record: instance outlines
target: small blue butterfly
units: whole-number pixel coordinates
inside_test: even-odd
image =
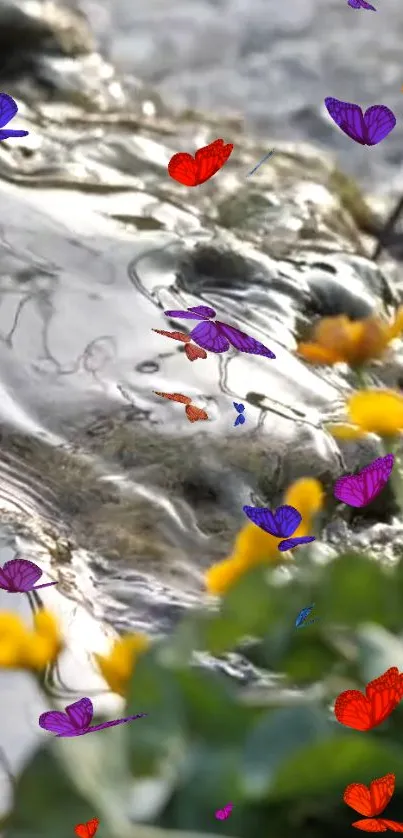
[[[305,622],[306,619],[312,610],[314,606],[314,603],[308,607],[305,608],[300,611],[295,622],[295,625],[297,628],[304,624],[307,625],[314,623],[317,620],[311,620],[306,623]]]
[[[244,424],[245,420],[245,418],[242,414],[245,409],[244,405],[241,403],[237,403],[233,402],[233,406],[234,406],[236,410],[240,415],[238,415],[234,423],[234,427],[240,424]]]
[[[5,93],[0,93],[0,128],[5,130],[0,130],[0,141],[7,139],[10,137],[21,137],[26,136],[30,133],[25,130],[15,130],[5,127],[14,117],[17,113],[18,109],[16,102],[11,96]]]

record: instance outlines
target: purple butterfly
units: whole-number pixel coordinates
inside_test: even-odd
[[[364,0],[348,0],[348,5],[353,8],[358,9],[362,8],[365,9],[369,10],[378,11],[373,6]]]
[[[10,593],[21,592],[26,592],[50,586],[57,584],[57,582],[52,582],[39,585],[34,585],[42,575],[42,572],[36,564],[30,561],[22,559],[14,559],[5,563],[2,569],[0,567],[0,588]]]
[[[363,116],[362,108],[352,103],[344,102],[331,97],[324,99],[326,108],[332,118],[345,134],[362,145],[367,145],[372,146],[377,144],[387,136],[396,125],[396,119],[394,114],[390,109],[383,105],[375,105],[368,108]]]
[[[5,93],[0,93],[0,127],[3,128],[11,121],[18,111],[18,107],[14,99],[9,95]],[[0,130],[0,141],[4,140],[10,137],[21,137],[26,136],[30,133],[25,130],[14,130],[7,128],[4,130]]]
[[[277,538],[286,538],[278,544],[278,549],[282,552],[292,549],[300,544],[304,544],[314,541],[315,537],[311,536],[290,538],[302,521],[302,517],[299,511],[292,506],[284,505],[277,508],[274,513],[269,508],[261,507],[243,506],[243,510],[249,519],[255,524],[268,533]]]
[[[211,322],[211,318],[216,317],[216,311],[209,307],[201,305],[184,310],[170,310],[163,312],[166,316],[178,318],[205,321],[198,325],[190,332],[189,337],[201,347],[212,352],[219,353],[225,352],[230,348],[230,344],[241,352],[275,358],[274,353],[259,342],[236,328],[219,321]]]
[[[375,460],[356,474],[351,474],[343,476],[336,481],[333,489],[335,498],[353,507],[363,507],[370,503],[374,498],[378,496],[388,481],[394,465],[394,454],[389,454]]]
[[[98,725],[90,725],[93,715],[93,705],[89,697],[85,697],[66,707],[65,712],[53,711],[48,711],[41,714],[39,718],[39,727],[56,734],[59,737],[70,737],[82,735],[106,728],[122,724],[148,715],[144,713],[117,720],[102,723]]]
[[[221,809],[217,810],[215,813],[215,817],[218,819],[223,820],[228,818],[231,813],[233,808],[233,804],[231,802]]]

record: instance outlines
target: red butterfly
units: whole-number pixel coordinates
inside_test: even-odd
[[[86,822],[87,823],[78,824],[74,827],[74,831],[79,838],[93,838],[98,828],[99,824],[99,818],[93,818],[93,819]]]
[[[391,714],[403,696],[403,676],[396,667],[391,667],[381,676],[367,684],[365,695],[358,690],[348,690],[341,693],[336,700],[334,710],[337,720],[341,723],[356,730],[367,731],[380,724]]]
[[[390,801],[393,795],[395,787],[395,775],[391,773],[371,782],[369,788],[363,784],[357,783],[353,783],[346,787],[343,797],[344,802],[357,812],[367,817],[352,824],[354,827],[363,831],[374,832],[381,832],[389,830],[396,832],[403,832],[403,824],[395,821],[374,817],[382,812]]]
[[[153,392],[157,395],[186,405],[185,411],[188,419],[191,423],[200,420],[208,420],[208,414],[203,410],[191,404],[191,398],[178,393],[166,393],[155,391]]]
[[[169,331],[153,329],[153,331],[157,333],[185,343],[185,352],[189,360],[193,361],[199,358],[207,359],[207,352],[195,344],[192,344],[190,336],[185,333],[177,331]]]
[[[223,139],[217,139],[208,145],[197,150],[193,159],[190,154],[181,152],[174,155],[169,162],[168,167],[168,173],[173,179],[186,186],[197,186],[205,182],[213,176],[227,161],[234,147],[231,143],[225,145]]]

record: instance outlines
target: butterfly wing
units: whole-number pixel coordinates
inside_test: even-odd
[[[220,321],[215,321],[215,324],[219,330],[219,331],[232,345],[235,348],[242,352],[267,357],[274,359],[276,358],[275,354],[261,343],[238,329]]]
[[[370,730],[373,725],[371,715],[371,703],[369,699],[360,692],[356,690],[348,690],[341,693],[337,698],[335,703],[334,712],[337,720],[342,724],[356,730],[365,731]]]
[[[100,822],[98,818],[94,818],[82,824],[78,824],[74,827],[74,831],[79,838],[93,838],[98,828]]]
[[[354,783],[346,787],[343,797],[344,802],[359,813],[368,817],[372,817],[381,813],[385,808],[393,795],[395,786],[395,775],[390,773],[380,778],[376,779],[370,783],[369,788],[363,784],[358,783]]]
[[[288,537],[293,534],[302,521],[302,515],[295,507],[288,505],[282,505],[275,510],[274,515],[276,521],[279,534],[279,537]]]
[[[363,481],[363,488],[365,500],[365,505],[372,501],[382,491],[389,479],[394,465],[394,454],[389,455],[377,459],[361,470],[360,475]]]
[[[189,307],[188,311],[196,314],[204,319],[210,319],[216,317],[216,312],[213,308],[202,305],[193,307]]]
[[[5,574],[3,569],[1,567],[0,569],[0,589],[6,590],[7,592],[10,588],[11,584],[9,577]]]
[[[234,427],[235,426],[246,423],[245,422],[245,417],[242,414],[238,415],[234,423]]]
[[[233,405],[236,410],[238,413],[242,413],[245,409],[244,405],[241,403],[237,403],[233,402]]]
[[[191,403],[191,398],[178,393],[167,393],[156,391],[152,391],[157,395],[166,399],[181,403],[186,404],[186,405]]]
[[[390,801],[394,793],[395,787],[395,776],[392,772],[371,782],[369,787],[371,803],[371,807],[370,816],[376,816],[383,812],[383,811]],[[362,814],[367,814],[366,812],[362,812]]]
[[[191,339],[197,344],[203,348],[212,352],[219,353],[229,350],[230,344],[226,337],[221,334],[216,322],[206,321],[199,324],[190,332]]]
[[[190,339],[188,335],[184,333],[177,331],[169,331],[154,329],[151,330],[154,332],[185,343],[188,343]]]
[[[383,105],[374,105],[367,109],[364,115],[364,120],[366,128],[366,144],[371,146],[377,144],[381,141],[392,131],[396,124],[396,118],[393,112],[387,107]]]
[[[7,139],[11,137],[21,137],[26,136],[30,133],[29,132],[25,130],[16,130],[7,129],[3,130],[0,130],[0,141],[6,140]]]
[[[387,819],[378,819],[378,823],[379,821],[385,828],[390,830],[394,832],[403,832],[403,823]],[[383,830],[378,830],[381,831],[385,831]],[[374,831],[376,830],[371,830]]]
[[[55,711],[47,711],[40,715],[39,720],[39,726],[45,730],[56,734],[59,736],[68,736],[77,735],[77,731],[68,717],[65,712]]]
[[[0,93],[0,127],[2,128],[9,123],[18,112],[18,106],[13,97],[8,94],[4,93]]]
[[[36,581],[42,576],[42,572],[36,564],[30,561],[22,559],[14,559],[5,563],[3,567],[3,573],[8,578],[11,589],[16,592],[25,592],[31,590]]]
[[[348,0],[348,3],[351,7],[359,9],[362,8],[364,9],[376,11],[375,7],[374,7],[365,0]]]
[[[76,730],[84,730],[89,727],[93,716],[93,705],[91,701],[87,696],[75,702],[65,708],[66,713],[71,723]]]
[[[362,145],[366,145],[366,128],[361,108],[355,104],[342,101],[331,97],[327,97],[324,102],[330,116],[341,129],[345,133],[351,138]]]
[[[279,551],[284,552],[293,549],[299,545],[309,543],[315,540],[315,537],[311,536],[311,537],[306,536],[304,537],[299,537],[291,538],[281,541],[278,546]]]
[[[347,475],[337,480],[334,486],[334,494],[336,498],[355,507],[361,507],[366,505],[372,501],[382,490],[388,481],[394,466],[394,454],[389,454],[384,457],[378,458],[364,468],[357,475]]]
[[[207,359],[207,352],[203,349],[194,344],[188,343],[185,348],[185,352],[188,358],[192,362],[199,358],[203,359]]]
[[[375,818],[371,818],[358,821],[352,824],[354,827],[363,831],[372,832],[383,832],[389,830],[396,832],[403,832],[403,823],[401,823],[386,819]]]
[[[182,310],[168,310],[164,311],[164,314],[169,317],[181,319],[201,320],[205,320],[215,316],[216,312],[212,309],[208,307],[202,306],[197,306],[192,309]],[[200,310],[207,312],[211,312],[210,314],[200,313]]]
[[[282,537],[275,516],[270,509],[263,507],[243,506],[243,511],[252,522],[266,532],[275,537],[280,538]]]
[[[194,158],[188,153],[181,152],[173,155],[168,164],[168,173],[170,177],[185,186],[193,187],[198,185],[197,176],[197,168]]]
[[[144,713],[143,714],[139,714],[120,719],[107,722],[101,723],[97,725],[91,725],[88,730],[87,733],[93,732],[122,724],[132,720],[135,720],[149,715]]]
[[[346,475],[336,480],[333,489],[334,496],[340,501],[345,503],[353,507],[358,508],[366,505],[365,488],[364,479],[361,474],[354,475]]]
[[[314,606],[314,604],[312,604],[312,605],[301,610],[298,615],[295,623],[296,627],[299,627],[306,619],[312,610]]]
[[[374,818],[368,818],[360,820],[353,823],[352,826],[363,831],[372,832],[383,832],[387,830],[387,828],[382,820]]]
[[[186,406],[185,411],[188,418],[190,422],[194,422],[200,420],[208,420],[208,416],[207,412],[191,404]]]
[[[221,169],[228,159],[233,149],[233,144],[224,144],[223,139],[219,139],[196,151],[195,157],[197,185],[200,185],[209,179]]]
[[[358,813],[367,816],[372,816],[376,813],[372,811],[372,806],[370,790],[364,784],[358,783],[352,783],[346,787],[343,796],[344,802]]]
[[[391,667],[382,675],[367,684],[366,691],[366,697],[370,701],[371,709],[371,727],[381,724],[393,711],[403,696],[403,676],[399,674],[397,667]]]

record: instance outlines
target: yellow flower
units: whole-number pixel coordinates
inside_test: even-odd
[[[327,428],[333,436],[339,439],[350,439],[362,437],[367,433],[374,433],[384,437],[397,435],[403,431],[403,396],[393,390],[383,390],[369,389],[356,392],[347,400],[347,413],[350,424],[328,424]]]
[[[211,566],[205,573],[205,582],[207,590],[210,594],[219,596],[227,591],[244,573],[248,566],[236,558],[230,557],[216,563]]]
[[[251,522],[247,522],[237,535],[232,553],[229,557],[213,565],[205,574],[205,582],[207,591],[211,594],[218,595],[225,593],[247,570],[259,564],[266,563],[279,563],[290,558],[289,554],[282,554],[278,549],[278,544],[284,539],[274,537]],[[302,478],[291,485],[285,494],[284,503],[293,506],[299,510],[302,516],[302,521],[295,533],[296,537],[311,534],[312,518],[321,510],[324,495],[321,484],[313,478]]]
[[[55,618],[48,612],[43,610],[34,615],[34,630],[29,630],[18,615],[5,612],[0,613],[0,667],[6,668],[42,670],[56,658],[62,647],[62,639]]]
[[[389,343],[400,334],[403,329],[403,306],[396,311],[393,321],[389,323],[374,315],[359,321],[352,321],[344,315],[335,317],[323,318],[314,328],[311,342],[299,344],[297,350],[299,355],[312,364],[332,365],[342,362],[348,363],[352,367],[361,365],[370,360],[382,357]]]
[[[126,691],[127,685],[135,666],[138,657],[143,653],[147,651],[151,644],[150,638],[146,635],[139,633],[129,634],[116,640],[110,654],[106,656],[94,654],[103,677],[108,684],[112,691],[124,697]]]

